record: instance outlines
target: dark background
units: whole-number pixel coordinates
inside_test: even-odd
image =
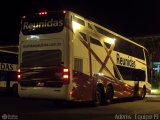
[[[20,18],[24,15],[34,12],[48,10],[71,10],[105,27],[126,37],[134,37],[154,35],[159,35],[160,33],[160,1],[156,0],[56,0],[58,1],[52,0],[40,0],[36,2],[35,1],[23,0],[19,1],[15,0],[6,0],[6,1],[0,3],[1,7],[0,8],[1,12],[0,23],[0,45],[13,45],[18,44],[18,37],[20,25]]]

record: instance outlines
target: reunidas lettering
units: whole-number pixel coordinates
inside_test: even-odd
[[[31,29],[30,30],[32,29],[39,28],[55,27],[59,27],[63,26],[63,20],[53,20],[53,18],[49,19],[51,20],[46,20],[46,18],[44,22],[34,22],[32,23],[28,22],[24,22],[23,27],[22,29],[25,30]]]
[[[117,52],[116,59],[117,57],[117,64],[124,66],[135,68],[136,66],[135,61],[133,60],[131,59],[133,58],[128,56],[128,59],[126,58],[121,57]]]
[[[13,71],[13,65],[11,64],[4,63],[0,63],[0,70],[9,71]]]

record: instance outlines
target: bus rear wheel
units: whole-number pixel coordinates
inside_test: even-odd
[[[113,98],[113,90],[111,86],[108,86],[106,92],[106,103],[109,104],[112,102]]]

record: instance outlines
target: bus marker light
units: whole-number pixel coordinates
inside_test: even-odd
[[[45,12],[40,12],[37,14],[42,15],[47,15],[47,14],[46,10]]]
[[[22,72],[20,71],[22,70],[18,69],[18,73]]]
[[[73,93],[73,91],[71,91],[70,90],[69,95],[72,95]]]
[[[24,19],[27,17],[25,16],[21,17]]]
[[[66,12],[64,9],[63,11],[64,15]]]
[[[21,77],[21,75],[18,75],[18,79],[22,78]]]

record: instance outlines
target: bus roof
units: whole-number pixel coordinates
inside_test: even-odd
[[[115,36],[116,37],[118,37],[129,42],[138,46],[142,48],[143,48],[148,51],[145,47],[133,41],[132,40],[125,37],[107,28],[102,26],[102,25],[96,23],[91,20],[80,15],[72,11],[68,10],[58,10],[56,11],[46,11],[49,12],[60,12],[60,11],[64,13],[68,13],[66,12],[73,14],[71,15],[76,15],[77,16],[86,22],[87,22],[94,25],[95,26],[100,28]],[[36,13],[32,13],[35,14],[40,13],[38,12],[34,12]],[[29,14],[26,16],[30,15],[32,14]],[[1,50],[1,46],[0,48]]]

